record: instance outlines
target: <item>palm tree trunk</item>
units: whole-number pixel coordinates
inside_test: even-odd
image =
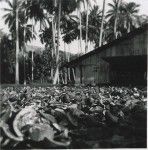
[[[69,63],[70,61],[70,45],[68,45],[69,53],[68,55],[67,53],[67,59]],[[68,78],[69,82],[71,80],[70,77],[70,68],[67,68]]]
[[[67,67],[65,67],[64,70],[64,78],[65,76],[64,80],[65,78],[65,84],[67,84]]]
[[[76,76],[75,78],[75,72],[74,68],[72,68],[73,75],[74,83],[75,81]]]
[[[102,17],[101,24],[100,32],[99,43],[99,48],[102,44],[102,40],[103,30],[103,25],[104,19],[105,15],[104,17],[105,11],[105,4],[106,0],[104,0],[103,3]]]
[[[59,0],[59,4],[58,17],[58,21],[57,36],[57,43],[56,58],[56,71],[54,76],[53,83],[54,85],[58,83],[59,83],[59,51],[60,37],[60,26],[61,12],[61,0]]]
[[[51,52],[51,66],[50,73],[51,81],[53,81],[53,74],[54,70],[53,65],[54,51],[54,47]]]
[[[32,79],[32,83],[33,83],[34,77],[34,72],[33,74],[34,68],[34,57],[33,48],[32,50],[32,58],[31,56],[32,66],[31,70],[32,76],[31,74]],[[34,25],[34,21],[32,19],[32,40],[33,38],[33,31]]]
[[[54,18],[54,16],[52,18],[52,22],[51,20],[52,24],[52,35],[53,47],[51,53],[52,60],[51,60],[53,63],[53,59],[56,52],[56,48],[55,37],[56,31],[55,33],[56,28],[56,24]],[[54,67],[52,62],[51,64],[51,71],[50,69],[51,73],[50,71],[51,80],[53,81],[53,77]],[[48,23],[50,27],[50,22],[48,19]],[[55,14],[51,14],[53,15]]]
[[[66,43],[64,41],[64,60],[66,61],[67,56],[66,49]]]
[[[115,17],[114,28],[114,38],[117,39],[117,19]]]
[[[80,46],[80,41],[79,37],[77,37],[78,49],[78,53],[80,54],[81,53]],[[79,18],[79,9],[77,9],[77,15]]]
[[[24,63],[23,61],[24,67],[24,85],[26,85],[26,67],[25,62],[26,64],[26,58],[25,54],[26,50],[26,45],[25,41],[26,35],[26,21],[25,19],[24,28],[24,46],[23,53]],[[26,17],[26,11],[25,9],[24,16],[24,20]],[[26,3],[25,2],[25,4],[26,4]]]
[[[18,18],[19,20],[18,15],[18,6],[16,6],[16,65],[15,78],[15,83],[18,84],[19,84],[19,22]]]
[[[55,31],[56,27],[54,19],[54,16],[52,19],[52,34],[53,46],[53,50],[52,54],[54,55],[56,50],[55,37]]]
[[[80,24],[80,52],[82,55],[82,24],[81,11],[81,6],[79,6],[79,12]]]
[[[118,0],[117,3],[117,10],[115,15],[114,26],[114,36],[116,40],[117,38],[117,25],[118,15],[118,11],[120,3],[120,0]]]
[[[62,70],[61,73],[61,80],[62,84],[65,84],[65,81],[64,80]]]
[[[52,36],[53,44],[53,48],[51,52],[52,57],[51,55],[52,59],[53,62],[53,60],[54,56],[56,52],[56,48],[55,37],[55,33],[56,25],[54,19],[54,17],[52,17]],[[52,62],[51,68],[51,79],[53,82],[53,73],[54,71],[53,64]]]
[[[34,53],[32,49],[32,58],[31,56],[32,64],[32,69],[31,67],[32,77],[31,75],[32,79],[32,83],[33,83],[34,77],[34,72],[33,74],[34,68],[33,64],[34,66]]]
[[[24,24],[24,46],[23,53],[24,63],[23,61],[24,65],[24,85],[26,85],[26,68],[25,64],[26,60],[25,54],[26,50],[25,38],[26,32],[26,26]]]
[[[115,17],[114,26],[114,38],[117,39],[117,17]]]
[[[86,31],[85,44],[85,53],[89,52],[88,51],[88,11],[89,7],[88,6],[88,2],[86,2],[87,7],[86,14]]]
[[[68,53],[66,51],[66,43],[64,41],[64,55],[65,53],[64,58],[65,62],[67,62],[67,57]],[[67,71],[65,70],[68,70],[64,68],[63,70],[64,72],[64,84],[67,84]]]
[[[128,23],[128,30],[127,30],[129,34],[131,26],[130,24],[130,20]]]
[[[51,78],[51,82],[53,79],[53,66],[51,66],[51,72],[50,74]]]

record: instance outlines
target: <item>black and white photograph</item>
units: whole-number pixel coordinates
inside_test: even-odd
[[[53,149],[135,149],[147,148],[147,73],[148,31],[148,0],[0,0],[0,149],[4,150]]]

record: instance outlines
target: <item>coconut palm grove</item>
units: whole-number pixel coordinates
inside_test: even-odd
[[[147,148],[147,70],[148,30],[148,18],[147,14],[141,15],[140,11],[142,6],[134,1],[118,0],[13,0],[0,0],[0,15],[2,27],[0,25],[0,52],[1,56],[0,79],[0,144],[0,148],[4,149],[80,149],[121,148]]]

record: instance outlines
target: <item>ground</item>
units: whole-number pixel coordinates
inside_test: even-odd
[[[1,101],[0,128],[1,132],[0,141],[3,149],[10,149],[47,148],[146,148],[146,116],[147,110],[146,105],[147,97],[146,88],[142,87],[116,87],[112,86],[92,87],[83,87],[79,86],[75,87],[61,86],[40,87],[32,86],[8,86],[10,87],[3,86],[0,95],[2,99]]]

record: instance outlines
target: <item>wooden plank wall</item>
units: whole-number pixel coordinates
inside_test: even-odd
[[[86,59],[83,60],[80,65],[76,67],[76,83],[80,83],[80,76],[81,76],[80,74],[82,73],[82,83],[87,84],[91,84],[104,83],[109,82],[109,64],[102,59],[103,58],[98,57],[98,55],[94,55],[90,56]],[[81,72],[80,67],[82,68],[82,72]]]

